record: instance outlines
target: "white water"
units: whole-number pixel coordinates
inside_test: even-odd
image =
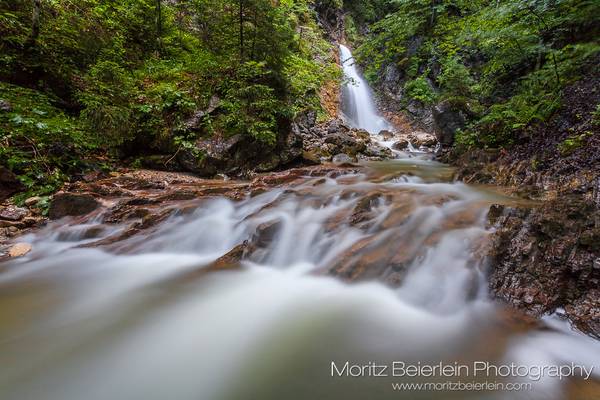
[[[351,52],[345,45],[340,45],[340,55],[343,69],[347,82],[343,88],[342,111],[346,118],[348,123],[354,127],[367,130],[371,134],[375,135],[382,130],[388,130],[392,131],[393,127],[383,117],[378,114],[370,88],[357,69]]]
[[[482,264],[473,251],[487,232],[484,226],[486,202],[496,200],[463,184],[427,182],[414,176],[402,176],[377,184],[361,175],[313,178],[289,190],[275,189],[238,203],[219,198],[203,202],[194,214],[173,217],[152,233],[130,239],[132,250],[123,255],[79,247],[86,226],[55,223],[38,234],[26,237],[35,250],[25,258],[8,264],[0,277],[0,398],[7,400],[256,399],[362,399],[366,398],[489,399],[561,399],[563,383],[555,379],[534,382],[534,391],[521,393],[443,392],[393,392],[390,383],[407,380],[379,378],[330,378],[330,362],[440,362],[483,360],[529,364],[549,364],[572,361],[600,367],[599,343],[569,332],[537,331],[519,334],[499,323],[496,306],[487,299]],[[358,253],[386,254],[391,266],[397,256],[410,255],[406,278],[398,288],[373,280],[351,285],[325,274],[351,246],[367,239],[371,244]],[[272,242],[256,253],[237,271],[191,275],[254,234],[260,224],[280,221]],[[350,225],[349,214],[364,194],[375,192],[387,194],[373,205],[373,218],[368,226]],[[408,215],[394,224],[405,206],[414,208]],[[384,268],[381,276],[393,277],[394,269]],[[104,232],[109,236],[119,229],[114,226]]]

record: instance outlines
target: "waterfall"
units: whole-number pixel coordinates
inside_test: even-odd
[[[354,127],[364,129],[372,134],[376,134],[383,130],[393,130],[392,126],[378,113],[373,98],[371,89],[366,82],[361,76],[355,65],[355,61],[351,52],[346,46],[340,44],[340,53],[344,74],[347,81],[343,87],[342,96],[342,111],[348,123]]]

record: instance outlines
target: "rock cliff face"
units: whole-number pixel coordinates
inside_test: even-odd
[[[600,101],[600,78],[596,72],[565,90],[563,107],[550,121],[522,132],[518,144],[508,151],[477,151],[455,157],[450,153],[444,159],[459,166],[457,177],[471,183],[497,184],[514,188],[519,196],[535,200],[532,206],[514,208],[493,208],[489,220],[496,230],[491,258],[490,287],[494,295],[510,304],[536,315],[563,310],[566,317],[579,329],[600,338],[600,124],[596,116],[596,106]]]
[[[531,209],[505,209],[499,217],[494,221],[497,227],[492,254],[492,268],[490,276],[490,288],[495,295],[510,304],[536,315],[540,315],[562,309],[567,318],[571,320],[578,329],[600,338],[600,211],[593,205],[584,201],[578,196],[570,196],[569,198],[544,202],[541,206]]]

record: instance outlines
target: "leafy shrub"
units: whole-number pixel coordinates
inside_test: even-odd
[[[3,100],[9,103],[11,110],[7,112],[0,112],[0,162],[18,175],[20,179],[27,189],[26,195],[37,194],[49,194],[56,190],[64,181],[68,174],[80,172],[86,169],[87,164],[84,160],[84,155],[96,150],[97,142],[87,136],[85,129],[77,120],[66,115],[52,104],[52,98],[39,92],[0,82],[0,92]]]
[[[421,102],[424,104],[433,104],[435,101],[437,96],[424,76],[421,76],[413,80],[407,82],[404,87],[406,95],[413,99]]]

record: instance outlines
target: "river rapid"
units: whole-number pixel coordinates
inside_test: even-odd
[[[305,168],[293,179],[235,198],[213,194],[196,200],[169,204],[174,213],[150,229],[113,241],[127,228],[121,223],[108,223],[105,210],[77,219],[63,219],[19,240],[33,244],[31,254],[0,265],[0,398],[8,400],[176,399],[181,400],[305,399],[567,399],[596,387],[600,372],[600,344],[574,331],[556,315],[537,322],[495,303],[488,295],[486,253],[493,230],[486,221],[490,205],[520,203],[495,188],[474,187],[450,180],[450,168],[424,157],[407,157],[395,160],[369,163],[357,167]],[[451,384],[528,384],[523,391],[453,390]],[[498,376],[492,368],[475,374],[474,367],[486,365],[528,367],[529,376]],[[587,370],[574,370],[574,377],[553,377],[548,365],[586,366]],[[428,390],[395,390],[394,385],[405,382],[447,384]],[[223,256],[243,247],[243,256],[221,268]],[[418,376],[406,377],[410,364],[419,370]],[[446,377],[440,372],[443,365],[450,366]],[[429,377],[427,367],[439,368]],[[386,124],[379,119],[375,130]]]

